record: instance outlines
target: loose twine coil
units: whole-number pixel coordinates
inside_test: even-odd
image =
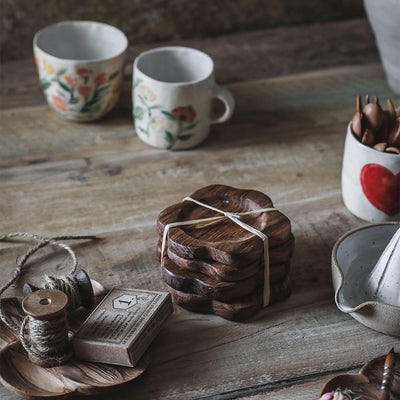
[[[168,230],[174,227],[190,225],[194,225],[199,228],[201,228],[212,225],[217,223],[225,218],[229,218],[232,221],[246,230],[260,237],[263,242],[264,266],[264,277],[263,300],[263,307],[269,306],[270,298],[270,276],[269,253],[269,245],[268,236],[262,232],[240,220],[242,216],[273,211],[279,211],[275,208],[266,208],[244,212],[234,213],[224,211],[192,198],[189,196],[184,198],[184,200],[193,202],[201,206],[224,215],[219,216],[185,221],[179,221],[171,223],[165,225],[162,242],[161,253],[161,262],[162,262],[166,249]]]
[[[38,320],[28,315],[24,318],[20,327],[15,323],[7,318],[4,312],[0,297],[0,317],[4,324],[18,334],[22,345],[28,354],[40,360],[55,362],[60,365],[70,358],[70,351],[66,345],[68,338],[68,325],[65,313],[62,315],[50,320]],[[70,273],[73,274],[76,270],[78,262],[75,253],[71,247],[59,241],[66,240],[95,239],[95,236],[59,236],[52,238],[45,238],[39,235],[25,232],[15,232],[4,235],[0,235],[0,241],[4,241],[15,237],[20,237],[32,239],[37,241],[21,258],[17,259],[17,264],[13,275],[7,283],[0,288],[0,296],[13,284],[18,280],[29,257],[43,247],[50,244],[65,249],[70,255],[73,261],[72,267]],[[49,276],[45,276],[45,288],[61,290],[66,294],[69,300],[67,310],[72,310],[78,308],[81,304],[81,299],[78,288],[77,282],[70,276],[56,278]],[[26,338],[28,325],[29,327],[29,339]]]

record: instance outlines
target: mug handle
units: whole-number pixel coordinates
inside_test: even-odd
[[[213,124],[219,124],[225,122],[230,119],[233,113],[235,105],[235,102],[233,97],[230,91],[224,87],[218,86],[220,85],[215,85],[214,89],[214,93],[213,97],[220,99],[224,104],[225,106],[225,111],[222,116],[219,117],[211,120],[212,125]]]

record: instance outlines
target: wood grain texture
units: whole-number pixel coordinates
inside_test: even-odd
[[[135,57],[141,52],[154,47],[176,45],[193,47],[206,52],[215,60],[216,78],[221,84],[279,76],[335,66],[360,65],[379,61],[373,34],[366,18],[353,20],[280,28],[191,40],[176,40],[152,44],[134,45],[129,48],[125,78],[130,80],[132,75],[132,64]],[[0,108],[26,107],[46,104],[41,90],[33,58],[3,63],[0,75]],[[123,100],[120,104],[130,100],[131,82],[123,86]],[[240,63],[236,61],[239,53],[241,57]],[[129,110],[125,110],[129,116]]]
[[[179,291],[196,294],[207,298],[227,302],[253,293],[258,287],[263,286],[264,269],[260,268],[256,274],[238,282],[227,282],[215,280],[200,272],[192,272],[178,266],[165,255],[161,266],[162,276],[165,282],[171,287]],[[282,270],[287,270],[286,265],[282,265]],[[274,282],[273,286],[278,286],[280,282]]]
[[[170,249],[167,249],[168,258],[180,267],[193,272],[201,272],[218,281],[231,282],[240,281],[254,275],[259,269],[264,269],[263,260],[258,260],[246,266],[234,267],[230,266],[211,260],[187,259],[180,257],[172,252]],[[270,282],[274,283],[282,280],[289,271],[290,264],[284,260],[275,261],[275,255],[273,255],[274,263],[271,262],[271,253],[270,256]],[[161,252],[161,244],[159,240],[157,247],[157,256],[160,260]],[[292,253],[294,249],[294,240],[288,242],[288,248],[290,247]],[[279,257],[286,253],[287,249],[278,253]]]
[[[129,98],[123,98],[115,111],[102,121],[90,124],[74,124],[63,120],[45,106],[5,110],[1,111],[0,164],[0,231],[5,232],[24,230],[45,234],[98,234],[102,239],[94,243],[73,243],[81,267],[108,288],[119,285],[158,290],[167,289],[159,271],[155,247],[158,237],[155,222],[160,211],[202,186],[217,183],[258,190],[269,194],[277,208],[290,218],[296,242],[292,263],[292,295],[288,300],[262,310],[250,321],[243,323],[225,321],[218,317],[191,313],[178,307],[150,348],[152,362],[144,376],[112,396],[119,400],[137,398],[170,400],[243,398],[285,400],[292,398],[306,400],[317,398],[326,381],[339,373],[356,372],[370,359],[400,346],[398,339],[370,330],[336,309],[331,281],[330,258],[332,246],[340,235],[365,223],[349,213],[342,203],[340,184],[341,161],[346,127],[354,112],[354,99],[357,94],[379,94],[382,101],[389,97],[397,104],[400,99],[389,90],[380,65],[346,67],[303,74],[234,84],[229,87],[235,97],[237,106],[234,117],[228,124],[213,127],[209,139],[195,151],[167,152],[148,147],[133,135]],[[45,273],[60,274],[69,270],[70,260],[57,248],[47,248],[32,257],[21,280],[40,286],[40,276]],[[21,244],[0,243],[1,283],[7,282],[17,258],[27,247]],[[18,400],[17,396],[0,387],[0,397],[5,400]],[[22,293],[19,284],[7,292],[7,296]],[[96,396],[96,400],[109,400],[110,396]]]
[[[260,268],[256,274],[238,282],[227,282],[215,280],[200,272],[192,272],[178,266],[165,255],[161,266],[162,276],[164,280],[170,287],[183,292],[194,293],[204,297],[221,301],[229,301],[239,297],[245,296],[250,294],[259,286],[263,283],[263,270]]]
[[[221,301],[210,296],[206,297],[197,287],[199,286],[182,284],[182,279],[172,279],[163,272],[163,277],[167,284],[171,284],[169,288],[174,302],[179,305],[188,310],[198,313],[214,314],[231,321],[243,321],[248,319],[263,308],[263,288],[259,287],[247,294],[229,301]],[[286,276],[283,281],[274,284],[270,286],[270,305],[287,299],[291,293],[291,284],[290,277]]]
[[[196,263],[202,264],[205,262],[211,263],[217,272],[221,274],[230,274],[225,270],[230,269],[234,271],[239,269],[244,270],[251,264],[257,262],[259,263],[263,261],[262,253],[259,259],[250,263],[250,264],[236,263],[233,265],[224,264],[218,261],[209,259],[187,258],[177,255],[174,251],[175,247],[172,243],[171,249],[168,245],[168,253],[170,253],[172,259],[176,259],[178,265],[185,266],[192,265],[194,268]],[[295,240],[293,234],[290,233],[287,240],[280,244],[272,248],[269,248],[270,263],[271,265],[286,263],[291,257],[293,253],[295,245]],[[157,244],[157,253],[159,257],[161,253],[162,242],[160,239]]]
[[[167,235],[167,245],[174,253],[184,258],[193,259],[211,259],[229,265],[235,266],[246,265],[260,258],[264,251],[263,241],[257,236],[242,227],[228,218],[225,218],[214,224],[202,227],[197,224],[170,228]],[[194,199],[222,211],[234,213],[241,213],[274,207],[270,197],[258,191],[238,189],[225,185],[210,185],[197,190],[188,196]],[[241,221],[263,233],[268,237],[268,244],[271,249],[287,242],[291,237],[290,221],[286,216],[277,210],[263,212],[240,216]],[[199,220],[208,218],[224,216],[221,213],[214,211],[190,201],[185,200],[168,207],[160,212],[157,221],[157,228],[161,238],[167,224],[183,221]]]

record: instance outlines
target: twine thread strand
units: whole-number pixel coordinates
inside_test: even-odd
[[[2,307],[2,300],[0,297],[0,318],[5,325],[18,334],[22,345],[28,354],[41,360],[52,361],[60,365],[70,358],[71,352],[68,348],[68,326],[65,313],[55,319],[46,321],[41,321],[29,316],[24,318],[20,327],[15,323],[7,318]],[[41,248],[49,244],[60,247],[67,251],[70,255],[73,261],[70,274],[75,272],[78,264],[76,255],[70,246],[59,241],[63,240],[96,239],[96,236],[59,236],[52,238],[46,238],[39,235],[26,232],[14,232],[0,236],[0,242],[17,237],[32,239],[38,242],[30,247],[22,257],[18,258],[14,272],[11,278],[0,289],[0,296],[13,284],[20,278],[24,267],[29,257]],[[63,291],[67,296],[69,300],[67,309],[72,310],[78,308],[81,302],[78,285],[73,277],[67,276],[60,278],[56,278],[49,276],[45,276],[45,287],[51,289],[57,289]],[[26,339],[28,325],[29,327],[29,340]]]
[[[161,250],[161,262],[162,262],[166,249],[168,232],[170,228],[181,226],[194,225],[197,227],[204,227],[212,225],[220,221],[225,218],[228,218],[235,223],[251,233],[261,238],[263,242],[264,266],[264,278],[263,301],[263,307],[268,306],[270,299],[270,276],[269,253],[269,243],[268,236],[262,232],[240,220],[241,216],[273,211],[279,211],[273,207],[236,213],[224,211],[207,204],[199,201],[188,196],[183,199],[185,200],[193,202],[200,206],[207,208],[223,215],[219,216],[183,221],[179,221],[171,223],[165,225],[163,235]]]

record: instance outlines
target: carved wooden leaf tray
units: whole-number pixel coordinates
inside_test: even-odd
[[[40,367],[30,361],[17,336],[5,325],[0,320],[0,382],[9,390],[28,399],[65,399],[77,396],[101,394],[118,389],[122,385],[139,377],[146,369],[149,363],[149,358],[146,353],[135,367],[128,367],[73,360],[64,365],[51,368]],[[19,325],[22,321],[24,314],[21,307],[22,298],[12,297],[1,299],[6,315]]]

